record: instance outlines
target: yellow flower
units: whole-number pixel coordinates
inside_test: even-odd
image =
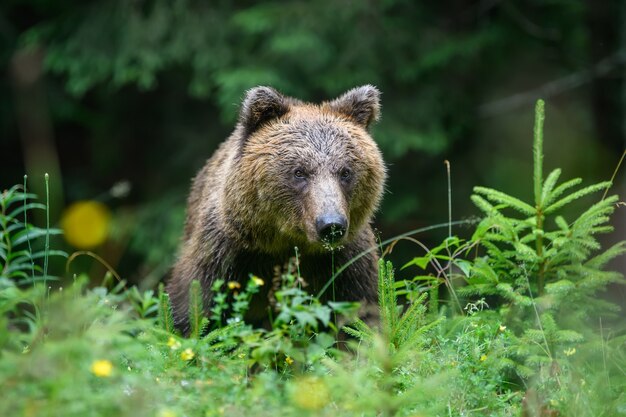
[[[110,213],[108,208],[102,203],[95,201],[79,201],[66,208],[61,219],[61,226],[63,230],[65,238],[69,244],[79,249],[91,249],[103,243],[106,239],[109,231]]]
[[[487,359],[487,355],[486,354],[483,354],[482,356],[481,354],[480,361],[483,362]]]
[[[233,281],[229,281],[227,284],[228,288],[231,290],[237,289],[241,288],[241,284],[239,282]]]
[[[167,344],[170,348],[172,350],[176,350],[180,348],[181,347],[181,343],[175,338],[173,337],[169,337]]]
[[[287,356],[285,359],[285,363],[288,365],[292,365],[294,361],[291,357]]]
[[[303,377],[294,381],[293,389],[291,397],[294,404],[303,409],[312,410],[319,410],[329,403],[330,399],[329,390],[324,381],[317,377],[311,376]]]
[[[566,356],[571,356],[575,354],[576,353],[576,349],[575,348],[571,348],[563,351]]]
[[[499,326],[499,331],[502,332],[504,332],[506,330],[506,326],[502,325]]]
[[[195,385],[198,387],[210,386],[213,385],[213,381],[209,379],[205,380],[197,380],[195,381]]]
[[[186,348],[180,355],[181,359],[185,361],[188,361],[194,358],[195,354],[191,348]]]
[[[112,363],[108,360],[97,360],[92,363],[90,370],[93,374],[99,377],[108,377],[112,374],[113,367]]]
[[[258,277],[253,275],[251,278],[254,283],[258,286],[263,286],[264,284],[264,280]]]

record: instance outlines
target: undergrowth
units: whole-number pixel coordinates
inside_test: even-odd
[[[28,221],[29,212],[47,208],[26,191],[26,183],[2,192],[0,202],[0,416],[304,416],[626,416],[626,338],[618,307],[601,297],[610,286],[623,283],[622,274],[605,270],[608,262],[626,251],[624,241],[603,249],[597,235],[612,231],[609,220],[619,200],[617,196],[590,198],[612,186],[609,182],[577,188],[580,178],[558,183],[561,172],[557,169],[543,178],[543,102],[537,103],[534,150],[533,201],[527,202],[491,188],[476,187],[472,199],[484,216],[468,240],[450,235],[440,246],[425,251],[403,266],[418,271],[412,281],[395,281],[393,264],[381,259],[379,266],[379,304],[357,320],[355,303],[323,303],[302,289],[296,267],[286,268],[274,296],[276,308],[266,329],[253,328],[243,320],[251,299],[266,282],[252,274],[246,286],[219,280],[215,283],[213,305],[205,312],[199,282],[190,286],[190,334],[183,338],[174,327],[169,300],[162,287],[142,292],[107,274],[98,287],[85,276],[68,277],[72,283],[63,287],[47,272],[49,256],[68,256],[49,249],[49,236],[60,231],[32,226]]]

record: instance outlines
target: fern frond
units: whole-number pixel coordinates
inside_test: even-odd
[[[428,311],[432,319],[436,318],[439,313],[439,285],[433,285],[429,292],[429,300]]]
[[[8,213],[7,217],[13,219],[15,219],[26,211],[30,211],[35,209],[39,209],[43,210],[47,209],[45,205],[41,203],[28,203],[18,207],[9,213]]]
[[[470,283],[472,284],[467,286],[458,288],[455,290],[459,296],[465,297],[478,296],[489,296],[499,294],[499,291],[497,291],[496,287],[491,284],[475,283]]]
[[[538,329],[534,329],[530,328],[532,329],[527,329],[524,331],[523,338],[527,340],[536,344],[543,344],[544,340],[544,332]]]
[[[169,296],[164,289],[163,284],[160,284],[158,291],[158,315],[157,320],[161,328],[169,334],[175,333],[175,329],[172,311]]]
[[[610,216],[614,211],[614,205],[618,200],[618,196],[612,196],[594,204],[586,210],[577,218],[572,227],[574,229],[586,229],[601,224],[610,222]]]
[[[567,279],[563,279],[558,281],[546,284],[545,291],[547,295],[556,297],[561,300],[565,299],[567,297],[571,294],[576,291],[576,287],[574,283]]]
[[[547,200],[549,199],[552,192],[561,173],[561,169],[557,168],[550,173],[543,184],[541,198],[541,206],[545,206]]]
[[[29,239],[32,240],[49,235],[60,235],[64,232],[58,229],[44,229],[31,226],[27,229],[21,231],[11,236],[10,239],[13,246],[14,247],[27,242]]]
[[[589,251],[598,250],[602,247],[601,246],[600,244],[596,239],[591,236],[586,236],[583,238],[573,239],[572,242],[573,243],[578,246],[582,248],[588,249]]]
[[[402,342],[398,347],[400,349],[404,351],[410,351],[414,349],[419,343],[421,337],[426,333],[444,321],[444,317],[439,317],[439,318],[427,324],[413,329]]]
[[[497,293],[509,300],[514,302],[522,306],[531,306],[533,302],[531,298],[523,295],[514,290],[513,286],[507,283],[499,283],[496,287]]]
[[[190,337],[193,338],[198,339],[202,333],[204,324],[203,325],[204,314],[202,293],[202,289],[199,280],[193,280],[190,286],[189,295],[189,313],[190,333]]]
[[[611,186],[613,184],[609,181],[605,181],[600,183],[585,187],[571,194],[552,204],[544,210],[544,214],[549,214],[578,199],[589,194],[603,190]]]
[[[566,343],[575,343],[583,341],[584,339],[583,335],[578,332],[571,330],[560,330],[555,333],[554,337],[554,341],[561,344]]]
[[[482,194],[488,199],[494,202],[504,204],[509,207],[516,210],[521,213],[530,216],[537,214],[535,208],[528,204],[518,199],[507,194],[491,188],[477,186],[472,189],[476,193]]]
[[[396,334],[394,334],[394,339],[398,346],[402,345],[402,343],[408,339],[415,329],[420,328],[420,323],[424,321],[426,312],[427,310],[424,301],[427,297],[427,293],[423,293],[415,300],[412,303],[409,307],[403,314],[398,323]]]
[[[382,258],[379,262],[379,303],[381,318],[383,329],[390,338],[394,333],[396,328],[397,316],[397,302],[395,292],[393,267],[390,261],[385,262]]]
[[[549,195],[547,197],[543,202],[542,206],[545,207],[549,205],[553,202],[566,191],[572,187],[576,186],[582,182],[582,178],[574,178],[576,179],[569,180],[556,187],[553,192]]]
[[[483,232],[483,236],[474,236],[482,239],[482,240],[506,242],[511,243],[519,241],[517,223],[513,220],[497,214],[497,216],[489,217],[484,220],[481,225],[481,232]]]
[[[364,322],[360,319],[358,319],[349,326],[344,326],[342,329],[348,334],[362,341],[367,342],[372,342],[374,335],[374,331]]]
[[[211,331],[202,338],[202,343],[205,344],[210,345],[212,350],[216,351],[221,350],[223,351],[233,349],[239,344],[235,336],[239,328],[240,328],[245,324],[242,322],[237,322],[235,323],[229,324]]]
[[[570,228],[568,224],[562,216],[556,216],[555,221],[556,224],[561,230],[565,232],[569,232]]]
[[[626,241],[620,241],[612,246],[608,249],[602,253],[589,260],[585,263],[585,266],[592,269],[600,269],[613,259],[626,253]]]
[[[518,258],[523,261],[533,263],[541,261],[535,250],[527,245],[520,242],[515,242],[514,247],[517,253]]]
[[[584,273],[580,275],[584,277],[576,284],[580,290],[584,290],[588,294],[604,287],[608,284],[613,283],[624,282],[624,277],[621,273],[614,271],[597,271],[583,266],[580,270]]]
[[[497,213],[498,213],[497,209],[490,203],[482,197],[474,194],[470,198],[475,205],[482,211],[486,214],[491,216]]]

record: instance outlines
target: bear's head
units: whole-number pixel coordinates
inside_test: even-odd
[[[306,103],[285,96],[270,87],[257,87],[248,91],[243,102],[235,137],[239,140],[234,169],[226,184],[225,216],[250,248],[270,253],[290,251],[297,245],[302,251],[323,251],[341,246],[354,239],[370,220],[380,201],[387,172],[380,152],[368,132],[369,125],[380,117],[380,93],[375,87],[368,85],[350,90],[337,99],[319,104]]]

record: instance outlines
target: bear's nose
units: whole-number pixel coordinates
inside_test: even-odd
[[[325,242],[332,243],[340,240],[345,234],[347,226],[347,220],[345,216],[333,214],[334,215],[325,215],[319,216],[316,220],[316,226],[317,232],[321,240]]]

